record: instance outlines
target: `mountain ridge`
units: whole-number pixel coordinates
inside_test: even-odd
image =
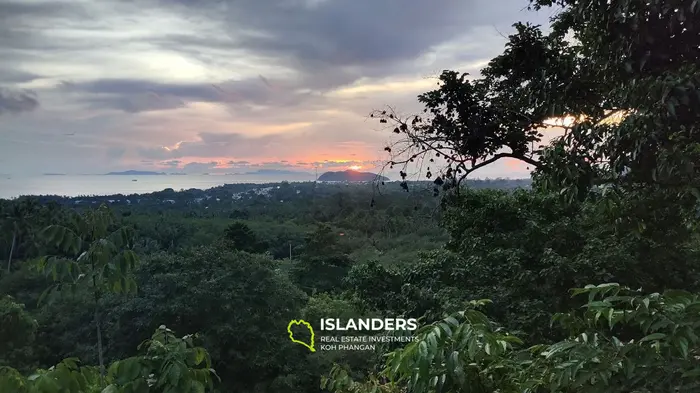
[[[355,182],[378,181],[389,181],[389,178],[374,173],[368,172],[362,172],[351,170],[347,170],[343,171],[335,171],[337,172],[330,171],[324,173],[318,177],[318,181],[338,181]]]

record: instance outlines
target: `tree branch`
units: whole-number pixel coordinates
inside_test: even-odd
[[[466,171],[466,173],[459,178],[459,183],[471,173],[478,169],[493,163],[498,160],[502,158],[514,158],[536,167],[540,167],[540,163],[528,157],[516,155],[511,153],[500,153],[495,155],[489,159],[483,161],[478,164],[474,165]]]

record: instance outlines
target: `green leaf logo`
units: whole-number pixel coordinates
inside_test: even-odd
[[[302,345],[308,348],[311,352],[315,352],[314,344],[314,340],[315,336],[313,328],[309,323],[303,320],[293,320],[289,322],[287,329],[290,338],[292,342]],[[309,330],[310,334],[310,343],[303,342],[305,341],[296,340],[292,331],[292,327],[296,325],[303,325]]]

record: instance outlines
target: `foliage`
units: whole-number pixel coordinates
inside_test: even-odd
[[[292,267],[290,275],[300,287],[310,293],[315,292],[329,292],[338,290],[344,278],[347,274],[353,262],[349,257],[343,245],[338,241],[340,234],[327,225],[319,225],[315,231],[308,234],[299,259]]]
[[[478,78],[469,78],[454,71],[442,72],[437,89],[418,96],[426,115],[401,118],[392,109],[372,113],[403,138],[398,147],[385,148],[393,153],[392,164],[404,164],[425,158],[447,163],[436,184],[453,185],[477,169],[504,158],[521,160],[536,169],[537,186],[564,194],[569,198],[585,198],[592,187],[602,184],[629,190],[644,186],[669,188],[683,200],[685,208],[696,199],[691,193],[697,194],[698,131],[697,127],[700,105],[700,50],[697,45],[700,27],[695,21],[700,10],[695,1],[660,2],[616,1],[532,0],[533,8],[556,6],[562,9],[553,19],[551,34],[544,34],[539,27],[520,23],[515,24],[516,33],[508,37],[505,51],[491,61]],[[540,131],[553,125],[564,128],[565,134],[548,147],[540,146],[543,136]],[[428,166],[426,175],[439,170],[437,162]],[[569,119],[555,124],[551,118]]]
[[[160,326],[150,339],[138,346],[145,352],[141,355],[114,362],[109,368],[107,379],[108,384],[103,390],[99,383],[99,372],[97,368],[82,366],[76,358],[69,358],[46,370],[38,370],[27,378],[14,369],[7,367],[0,368],[0,390],[4,392],[30,393],[194,393],[212,391],[216,373],[212,368],[208,353],[205,349],[193,345],[193,336],[176,337],[170,329]]]
[[[224,240],[232,249],[255,253],[263,252],[269,247],[260,241],[250,227],[244,223],[240,222],[235,222],[227,227],[224,232]]]
[[[57,253],[39,258],[38,269],[58,283],[49,289],[59,290],[65,287],[74,288],[84,281],[91,285],[96,293],[107,291],[118,293],[130,293],[136,290],[131,272],[136,268],[138,257],[133,251],[133,230],[127,227],[114,228],[114,215],[105,204],[98,209],[81,214],[73,214],[68,226],[58,225],[51,225],[45,228],[41,234],[49,247]]]
[[[177,330],[201,332],[202,345],[212,353],[212,361],[222,372],[222,389],[245,391],[318,391],[319,378],[334,361],[351,365],[361,375],[375,365],[382,353],[328,353],[309,355],[290,342],[278,329],[284,330],[290,318],[331,316],[337,308],[357,316],[375,315],[370,309],[337,292],[329,298],[315,297],[307,305],[305,296],[286,275],[299,261],[329,263],[329,271],[311,269],[306,277],[312,285],[340,286],[353,261],[348,255],[372,255],[387,265],[411,263],[416,250],[440,246],[444,233],[425,212],[436,205],[430,195],[406,197],[391,190],[376,196],[372,214],[365,213],[373,191],[371,185],[316,185],[313,198],[305,184],[280,187],[286,204],[272,203],[277,196],[232,200],[228,190],[212,190],[213,197],[200,204],[187,204],[195,191],[153,196],[177,200],[176,204],[154,206],[150,195],[54,199],[61,204],[50,221],[48,213],[34,214],[27,221],[36,235],[34,248],[19,248],[22,259],[41,257],[42,272],[30,269],[33,264],[23,263],[0,278],[0,293],[12,294],[36,320],[39,327],[34,340],[3,360],[25,375],[57,364],[66,358],[78,358],[89,364],[109,363],[137,355],[133,349],[162,323]],[[99,220],[101,214],[111,234],[123,227],[131,240],[122,248],[108,248],[139,255],[143,262],[127,272],[132,296],[111,293],[111,285],[100,286],[100,269],[96,269],[97,288],[91,283],[92,265],[78,257],[102,239],[91,238],[89,225],[79,225],[80,221]],[[272,257],[231,250],[223,239],[227,226],[238,223],[247,226],[259,241],[270,244],[267,249],[251,250],[260,253],[271,251]],[[99,348],[94,312],[98,310],[103,347]],[[329,222],[320,232],[314,221],[317,214]],[[64,247],[72,241],[82,244],[80,254]],[[46,293],[46,272],[52,282],[55,265],[57,279]],[[37,196],[38,207],[55,200]],[[349,265],[338,270],[331,263],[344,260]],[[109,209],[91,207],[112,199]],[[235,222],[228,218],[232,208],[238,211]],[[288,263],[290,242],[292,246],[292,264]],[[484,186],[511,184],[482,182]],[[419,226],[411,222],[428,217]],[[8,207],[20,201],[3,201]],[[48,296],[53,289],[62,296]],[[95,301],[95,287],[99,300]]]
[[[139,356],[114,362],[109,368],[108,379],[110,383],[104,391],[118,393],[137,392],[190,393],[212,391],[214,384],[214,377],[218,377],[211,367],[211,360],[206,350],[193,344],[194,336],[189,335],[179,338],[174,335],[173,331],[161,325],[150,339],[140,345],[138,349],[145,349],[145,353]]]
[[[275,271],[276,262],[263,256],[228,250],[220,247],[211,246],[193,249],[178,255],[161,252],[145,259],[137,274],[139,294],[123,301],[114,300],[112,308],[105,322],[105,333],[108,338],[107,352],[118,358],[128,356],[132,347],[137,345],[143,335],[164,323],[179,331],[196,331],[200,333],[203,345],[210,351],[213,363],[222,376],[222,387],[231,390],[249,390],[269,384],[294,358],[282,353],[293,348],[284,332],[289,320],[298,318],[306,300],[305,295],[284,276]]]
[[[0,369],[0,390],[21,393],[100,393],[101,389],[98,382],[99,373],[95,367],[85,367],[80,365],[77,359],[73,358],[68,358],[53,366],[47,370],[38,370],[27,378],[14,369],[6,367]]]
[[[0,298],[0,366],[7,365],[13,365],[21,362],[26,356],[35,339],[38,326],[37,321],[28,313],[23,304],[17,303],[14,299],[9,296],[4,296]]]
[[[35,198],[23,197],[11,202],[0,201],[0,249],[7,252],[2,254],[7,260],[6,273],[10,273],[13,260],[17,261],[24,259],[32,253],[37,252],[36,235],[39,230],[53,220],[60,219],[61,209],[54,201],[41,206]]]
[[[114,214],[104,204],[98,209],[81,214],[72,214],[71,227],[59,225],[49,225],[41,233],[50,248],[69,257],[51,255],[40,258],[37,264],[38,269],[58,283],[48,287],[44,294],[52,294],[66,287],[71,291],[87,286],[92,290],[93,316],[97,339],[97,348],[100,371],[104,378],[105,371],[100,306],[100,301],[105,293],[132,293],[137,290],[132,274],[138,262],[138,258],[133,249],[133,231],[126,227],[114,228]]]
[[[675,288],[697,290],[698,268],[695,262],[699,256],[693,238],[669,218],[664,217],[664,204],[656,209],[656,230],[648,227],[641,238],[627,222],[614,223],[609,215],[598,210],[596,204],[569,204],[562,201],[556,195],[524,192],[505,193],[497,191],[463,192],[451,202],[445,215],[445,226],[451,236],[448,249],[460,255],[464,262],[459,266],[460,270],[450,269],[453,275],[460,271],[464,272],[460,288],[470,291],[472,298],[491,297],[497,306],[493,310],[498,321],[507,322],[509,328],[522,329],[541,338],[552,335],[545,326],[550,312],[561,312],[577,304],[561,296],[568,288],[582,286],[590,282],[615,281],[633,287],[642,287],[646,290],[659,291]],[[639,213],[626,212],[631,216],[640,217]]]
[[[570,331],[570,336],[565,340],[549,345],[540,344],[524,348],[520,339],[505,332],[474,307],[485,305],[487,301],[473,301],[470,308],[422,328],[417,341],[389,354],[382,372],[365,382],[354,382],[342,367],[335,367],[328,378],[324,378],[323,386],[334,392],[410,391],[415,392],[570,392],[591,393],[617,391],[695,391],[698,387],[697,376],[700,369],[697,358],[700,342],[693,328],[699,323],[697,310],[700,305],[700,296],[681,291],[643,295],[615,284],[603,284],[574,290],[575,295],[587,294],[589,298],[584,310],[557,315],[555,319]]]
[[[6,353],[13,349],[26,344],[32,341],[36,332],[36,322],[25,310],[24,305],[16,303],[10,296],[5,296],[0,299],[0,353]]]

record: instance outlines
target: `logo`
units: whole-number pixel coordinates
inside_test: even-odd
[[[325,318],[321,320],[321,330],[326,331],[396,331],[415,330],[419,327],[417,320],[413,318],[408,319],[400,318],[388,318],[382,319],[378,318],[362,319],[349,319],[344,323],[339,319]]]
[[[406,319],[402,318],[373,318],[340,320],[335,318],[322,318],[320,322],[321,335],[320,340],[321,344],[319,349],[323,351],[336,350],[375,350],[377,345],[385,343],[404,343],[417,340],[411,333],[418,329],[418,321],[413,318]],[[293,343],[302,345],[312,352],[316,352],[315,343],[316,336],[310,323],[300,319],[290,321],[287,327],[289,337]],[[297,337],[306,337],[305,332],[299,332],[299,325],[304,327],[311,333],[308,342],[296,338],[292,329],[296,327]],[[339,335],[333,334],[333,332],[346,332]]]
[[[309,323],[303,320],[293,320],[288,323],[287,331],[292,342],[302,345],[308,348],[311,352],[315,352],[314,343],[315,336],[313,328]],[[300,325],[304,326],[309,330],[310,334],[310,338],[309,343],[300,340],[296,340],[292,331],[292,327],[296,325]]]

